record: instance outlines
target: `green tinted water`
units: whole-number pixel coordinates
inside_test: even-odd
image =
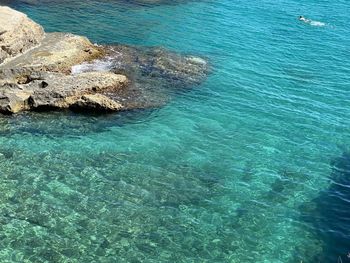
[[[345,209],[349,199],[349,158],[345,155],[350,141],[348,96],[349,78],[348,43],[349,6],[343,1],[302,3],[290,0],[277,3],[269,1],[223,1],[219,2],[197,1],[166,5],[142,5],[124,1],[89,1],[85,3],[47,1],[32,5],[14,2],[14,7],[28,14],[50,31],[70,31],[86,35],[98,43],[123,43],[143,46],[158,45],[177,51],[206,57],[212,65],[212,72],[204,83],[185,93],[177,94],[168,105],[153,111],[139,111],[101,116],[84,116],[71,113],[25,114],[1,119],[0,156],[1,218],[0,258],[2,262],[299,262],[336,262],[340,255],[345,263],[349,245],[349,216]],[[326,23],[323,27],[300,24],[295,18],[301,14]]]

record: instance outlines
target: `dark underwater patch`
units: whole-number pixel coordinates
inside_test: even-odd
[[[349,251],[350,253],[350,152],[343,152],[343,153],[340,157],[336,158],[331,162],[332,172],[329,178],[331,182],[330,187],[326,190],[320,193],[319,196],[310,203],[304,204],[300,209],[303,218],[312,228],[323,244],[323,253],[308,262],[350,262]]]
[[[6,159],[9,159],[13,157],[14,153],[15,152],[11,149],[6,148],[2,149],[0,147],[0,155],[4,156]]]
[[[111,71],[117,73],[126,75],[130,81],[130,85],[124,90],[115,94],[105,94],[115,100],[121,101],[128,109],[136,108],[155,108],[163,106],[174,96],[189,90],[204,81],[209,72],[209,66],[208,62],[201,58],[177,53],[169,51],[163,48],[155,47],[138,47],[123,45],[115,45],[107,47],[107,61],[94,62],[97,63],[108,63]],[[91,68],[95,67],[92,63]]]
[[[296,172],[287,170],[283,170],[279,172],[279,177],[275,179],[275,181],[271,184],[271,188],[266,194],[264,197],[268,202],[274,201],[275,202],[281,203],[286,201],[297,191],[300,186],[299,182],[301,182],[305,180],[305,175],[299,172]]]

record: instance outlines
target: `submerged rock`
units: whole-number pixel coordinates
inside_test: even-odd
[[[82,111],[95,111],[104,112],[143,108],[158,107],[165,104],[169,99],[173,91],[200,83],[206,76],[208,72],[208,65],[205,60],[191,56],[185,56],[170,52],[160,48],[139,48],[121,45],[111,46],[100,46],[94,45],[85,37],[64,33],[44,33],[42,28],[24,15],[7,7],[0,7],[0,29],[5,29],[0,38],[1,49],[0,58],[0,112],[7,114],[30,110],[71,109]]]
[[[122,45],[115,46],[109,46],[106,50],[106,54],[117,59],[113,66],[115,71],[122,70],[130,74],[133,72],[139,75],[163,79],[172,85],[177,87],[182,86],[186,86],[193,84],[200,83],[208,73],[208,64],[204,59],[197,57],[177,54],[158,47],[154,48],[140,48]]]
[[[80,72],[99,71],[109,70],[118,74],[126,75],[130,81],[128,86],[116,93],[109,93],[104,95],[123,103],[124,109],[134,109],[160,107],[170,100],[177,93],[199,84],[206,78],[209,70],[209,66],[207,62],[201,58],[177,54],[158,47],[137,47],[122,45],[116,45],[112,46],[106,46],[104,50],[106,55],[100,59],[74,66],[72,69],[73,75]]]

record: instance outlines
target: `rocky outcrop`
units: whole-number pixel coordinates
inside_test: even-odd
[[[0,7],[0,42],[1,46],[0,55],[0,113],[10,114],[30,110],[37,110],[68,109],[93,112],[107,112],[141,108],[158,107],[167,102],[173,93],[172,90],[195,85],[201,82],[208,73],[208,65],[206,61],[200,58],[176,54],[160,48],[138,48],[120,45],[112,46],[98,46],[93,44],[85,37],[64,33],[44,33],[42,28],[23,14],[6,7]]]
[[[45,71],[69,73],[72,66],[83,62],[90,61],[97,58],[102,57],[104,53],[102,49],[94,45],[85,37],[64,33],[47,33],[39,45],[22,55],[15,58],[0,66],[0,77],[5,78],[9,76],[19,76],[27,72],[40,71]]]
[[[125,76],[108,72],[90,72],[72,75],[70,73],[72,66],[78,64],[102,57],[104,53],[103,49],[91,43],[87,38],[67,33],[50,33],[44,34],[42,27],[31,20],[25,15],[7,7],[0,7],[0,112],[6,114],[29,110],[41,110],[73,107],[77,109],[114,111],[123,109],[121,105],[107,97],[99,93],[108,91],[113,93],[127,85],[128,81]]]
[[[24,52],[40,43],[44,36],[44,32],[41,26],[35,23],[31,20],[24,14],[7,7],[0,6],[0,63],[4,62],[7,59],[15,56]]]
[[[107,107],[109,106],[111,111],[121,110],[122,106],[116,103],[110,102],[110,99],[102,95],[96,97],[90,95],[105,91],[116,92],[120,89],[124,88],[127,84],[127,79],[124,75],[119,75],[109,72],[91,72],[78,74],[73,76],[60,73],[53,73],[41,72],[34,75],[29,75],[30,82],[26,84],[17,84],[11,83],[3,84],[0,94],[0,111],[3,113],[14,113],[26,110],[43,110],[63,108],[69,108],[73,105],[74,108],[84,108],[84,104],[89,110],[98,109],[108,111]],[[96,106],[100,101],[101,107]]]

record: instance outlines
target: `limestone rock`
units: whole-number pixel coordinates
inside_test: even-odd
[[[30,90],[26,90],[20,89],[22,88],[17,85],[13,84],[6,84],[1,86],[0,95],[0,112],[6,114],[15,113],[29,109],[28,100],[32,92]]]
[[[34,22],[30,19],[24,14],[14,10],[8,7],[0,6],[0,64],[4,62],[5,60],[15,56],[22,53],[31,48],[39,44],[44,36],[44,32],[42,27]]]
[[[88,72],[75,75],[69,75],[55,74],[53,73],[47,74],[42,78],[25,85],[30,90],[35,90],[29,99],[29,103],[32,109],[61,108],[67,108],[83,95],[96,93],[108,90],[116,92],[115,91],[124,87],[127,83],[127,79],[125,76],[107,72]]]
[[[103,55],[102,49],[94,45],[85,37],[64,33],[47,33],[41,44],[22,55],[0,66],[0,76],[4,78],[9,75],[9,69],[11,69],[11,74],[15,76],[19,76],[26,73],[36,71],[48,71],[69,73],[72,66],[87,61],[97,58]]]
[[[72,109],[78,111],[85,111],[104,112],[120,111],[124,107],[119,103],[111,99],[104,95],[98,94],[92,94],[90,95],[86,95],[82,96],[80,100],[78,100],[69,107]]]
[[[54,73],[42,72],[33,76],[29,76],[30,82],[26,84],[3,84],[0,90],[0,112],[7,114],[15,113],[26,110],[42,110],[51,109],[68,108],[79,101],[81,109],[85,104],[88,110],[100,109],[119,110],[122,106],[116,102],[102,95],[100,97],[95,93],[100,93],[106,91],[115,92],[127,85],[128,80],[125,76],[116,74],[109,72],[90,72],[74,75],[66,75],[59,73]],[[90,94],[95,94],[96,96],[89,97]]]

